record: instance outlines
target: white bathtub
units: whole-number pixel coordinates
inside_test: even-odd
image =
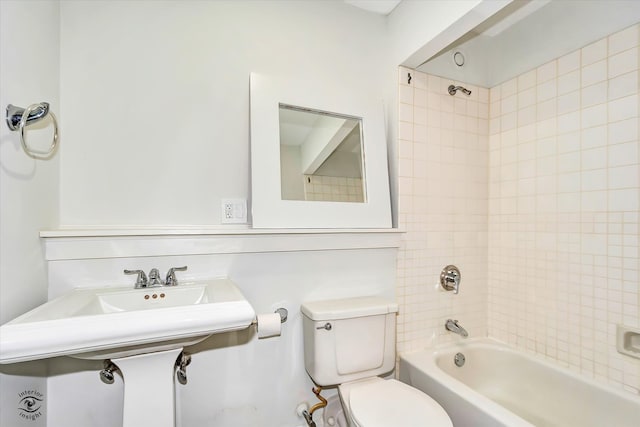
[[[512,427],[537,426],[578,427],[640,427],[640,396],[606,387],[544,361],[519,352],[496,341],[488,339],[462,341],[458,344],[401,355],[399,369],[400,380],[427,393],[441,404],[452,418],[455,427],[505,426]],[[460,351],[467,359],[461,368],[454,364],[454,357]]]

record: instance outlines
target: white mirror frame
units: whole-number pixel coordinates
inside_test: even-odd
[[[386,138],[382,101],[373,99],[368,95],[353,94],[347,91],[314,85],[298,76],[289,79],[282,76],[277,77],[251,73],[250,82],[251,161],[252,203],[253,228],[392,228]],[[365,189],[366,195],[364,203],[282,200],[281,194],[279,114],[279,103],[362,118]]]

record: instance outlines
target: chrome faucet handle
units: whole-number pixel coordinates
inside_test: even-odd
[[[173,267],[168,270],[166,277],[165,285],[168,286],[176,286],[178,285],[178,281],[175,274],[175,271],[186,271],[188,267],[186,266],[182,266],[184,267]]]
[[[135,283],[135,289],[144,288],[146,288],[148,284],[148,280],[146,275],[143,270],[131,270],[125,269],[123,273],[129,275],[133,274],[137,274],[136,282]]]
[[[149,274],[149,278],[148,287],[153,287],[162,286],[166,283],[160,278],[160,274],[158,268],[154,268],[150,270]]]
[[[440,280],[441,286],[448,291],[453,291],[454,294],[458,294],[461,278],[461,274],[458,268],[454,265],[448,265],[441,270]]]

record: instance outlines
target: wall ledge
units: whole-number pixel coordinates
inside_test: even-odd
[[[261,229],[239,228],[228,229],[205,227],[171,228],[141,228],[91,228],[44,230],[39,233],[44,243],[46,261],[84,259],[219,254],[337,250],[399,248],[404,231],[397,229]]]

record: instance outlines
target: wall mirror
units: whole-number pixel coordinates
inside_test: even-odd
[[[365,203],[365,181],[363,173],[362,127],[360,118],[313,110],[279,103],[279,111],[281,194],[282,200],[294,200]]]
[[[253,228],[391,228],[391,215],[385,132],[382,101],[371,98],[370,93],[359,93],[318,83],[318,87],[299,77],[269,76],[253,73],[250,80],[252,216]]]

